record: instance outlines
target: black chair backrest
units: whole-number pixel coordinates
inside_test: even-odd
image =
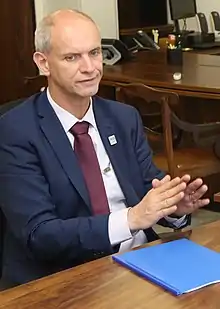
[[[15,100],[5,103],[2,105],[0,105],[0,116],[1,116],[10,110],[17,106],[23,102],[24,102],[25,99],[19,99]]]
[[[4,238],[5,222],[4,216],[1,209],[1,208],[0,209],[0,277],[1,279],[2,271],[2,263],[3,247]]]
[[[2,267],[2,259],[3,251],[4,233],[6,223],[5,220],[3,212],[2,214],[1,206],[0,209],[0,277],[1,279]],[[0,105],[0,116],[1,116],[13,108],[17,106],[23,102],[25,100],[23,99],[19,99],[17,100],[8,102],[2,105]]]

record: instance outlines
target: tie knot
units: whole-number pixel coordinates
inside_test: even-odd
[[[85,121],[81,122],[77,122],[70,130],[71,133],[75,136],[81,135],[82,134],[86,134],[88,133],[89,123]]]

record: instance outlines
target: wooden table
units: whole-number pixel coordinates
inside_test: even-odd
[[[56,308],[63,309],[71,309],[75,308],[84,309],[102,309],[117,309],[140,309],[144,308],[155,309],[181,309],[185,308],[190,309],[220,309],[220,284],[216,284],[178,297],[172,295],[161,288],[147,281],[112,261],[111,257],[107,257],[74,268],[31,283],[0,293],[0,308],[11,309],[52,309]],[[220,221],[218,221],[195,229],[194,228],[189,238],[198,243],[220,252],[220,240],[219,235],[220,225]],[[204,267],[212,267],[212,265],[204,265]],[[163,257],[161,257],[161,263],[163,263]],[[187,264],[191,261],[185,261]]]
[[[203,51],[204,55],[198,52],[183,52],[183,65],[179,66],[167,65],[166,50],[165,48],[161,48],[161,50],[155,51],[141,51],[130,61],[123,62],[112,66],[104,66],[104,72],[101,85],[114,86],[118,83],[123,83],[140,82],[150,86],[174,90],[181,96],[210,99],[220,99],[220,83],[219,79],[220,73],[220,56],[214,54],[220,54],[220,48]],[[40,75],[33,77],[26,77],[25,82],[28,86],[30,95],[39,91],[40,88],[46,86],[47,82],[45,76]],[[173,81],[173,73],[180,72],[184,75],[181,81]]]
[[[133,60],[112,66],[104,66],[104,75],[102,81],[102,85],[110,85],[114,86],[117,82],[123,83],[140,82],[153,87],[175,90],[179,95],[184,96],[201,98],[218,99],[220,98],[220,83],[219,79],[220,73],[220,56],[187,52],[183,52],[183,65],[179,66],[167,65],[166,49],[162,49],[158,51],[145,51],[139,52]],[[173,76],[173,72],[180,72],[184,75],[181,81],[174,81]]]

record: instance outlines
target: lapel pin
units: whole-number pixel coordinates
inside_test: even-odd
[[[110,144],[110,145],[114,145],[118,143],[117,142],[115,135],[112,135],[108,137]]]

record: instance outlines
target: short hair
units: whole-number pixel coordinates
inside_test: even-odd
[[[38,25],[35,32],[35,51],[45,53],[45,52],[49,52],[51,48],[51,29],[54,25],[55,24],[54,19],[54,15],[60,11],[56,11],[48,15],[41,20]],[[94,20],[88,15],[85,13],[78,10],[68,10],[74,12],[77,14],[82,16],[91,21],[91,22],[95,24]]]

